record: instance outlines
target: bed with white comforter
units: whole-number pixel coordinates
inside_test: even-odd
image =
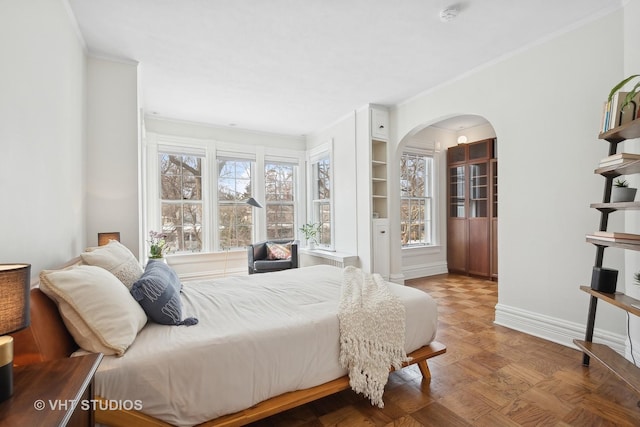
[[[140,402],[142,412],[174,425],[193,425],[250,407],[264,400],[286,392],[308,388],[336,379],[347,374],[339,365],[339,324],[337,314],[341,291],[343,269],[322,265],[257,275],[185,282],[182,292],[183,315],[199,318],[199,324],[192,326],[169,326],[147,323],[123,357],[105,356],[95,377],[96,395],[111,400]],[[409,353],[431,342],[435,337],[437,322],[437,305],[429,295],[419,290],[390,283],[391,292],[399,297],[406,310],[405,351]]]

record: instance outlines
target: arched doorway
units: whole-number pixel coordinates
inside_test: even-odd
[[[395,155],[395,164],[399,165],[398,209],[400,213],[397,221],[399,233],[399,262],[403,277],[407,279],[445,273],[451,271],[496,279],[498,275],[497,262],[497,145],[493,142],[496,138],[495,132],[488,120],[481,116],[464,114],[435,120],[416,127],[399,142]],[[421,206],[415,192],[406,191],[413,184],[406,177],[405,165],[408,158],[419,158],[424,156],[432,159],[431,182],[425,181],[425,201]],[[460,193],[451,198],[451,173],[447,154],[449,150],[463,153],[466,160],[470,147],[476,148],[481,144],[476,141],[491,141],[483,160],[475,159],[472,165],[457,164],[453,172],[464,172],[465,182],[454,182],[455,187],[464,190],[460,203]],[[417,238],[415,230],[424,224],[423,239]],[[487,262],[486,269],[477,269],[478,260]],[[474,180],[473,195],[467,178],[472,176]],[[459,215],[456,220],[450,220],[451,213]],[[426,212],[419,212],[423,205]],[[486,243],[486,250],[480,247]],[[469,269],[469,259],[473,268]],[[479,242],[484,237],[485,243]]]

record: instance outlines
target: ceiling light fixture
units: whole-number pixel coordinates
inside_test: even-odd
[[[442,22],[448,22],[452,20],[457,17],[458,13],[458,9],[455,7],[450,7],[444,9],[440,11],[439,17]]]

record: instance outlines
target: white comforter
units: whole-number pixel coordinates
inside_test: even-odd
[[[244,409],[271,397],[290,391],[312,387],[345,375],[346,371],[339,366],[339,326],[337,314],[342,278],[342,269],[329,266],[314,266],[280,272],[214,280],[185,282],[183,288],[184,316],[196,316],[200,322],[194,326],[168,326],[148,323],[138,335],[134,343],[122,357],[106,356],[96,373],[96,394],[110,400],[139,402],[142,412],[175,425],[192,425]],[[435,336],[437,321],[436,302],[422,291],[393,284],[391,289],[407,308],[405,350],[409,352],[429,343]]]

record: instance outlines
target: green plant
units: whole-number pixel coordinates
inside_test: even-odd
[[[154,259],[158,259],[163,258],[164,253],[170,248],[167,245],[166,239],[167,235],[163,233],[154,231],[149,231],[149,240],[147,241],[150,245],[150,249],[149,258]]]
[[[640,272],[636,272],[634,275],[635,284],[638,285],[640,285]]]
[[[316,223],[307,223],[302,226],[299,230],[303,233],[307,241],[317,243],[317,237],[320,232],[320,224]]]
[[[628,187],[628,182],[625,180],[616,179],[614,182],[614,186],[619,187]]]
[[[607,101],[611,101],[616,92],[618,92],[621,88],[634,79],[640,77],[640,74],[634,74],[624,79],[612,88]],[[623,108],[630,103],[633,98],[640,92],[640,81],[635,84],[635,85],[627,94],[621,108]]]

